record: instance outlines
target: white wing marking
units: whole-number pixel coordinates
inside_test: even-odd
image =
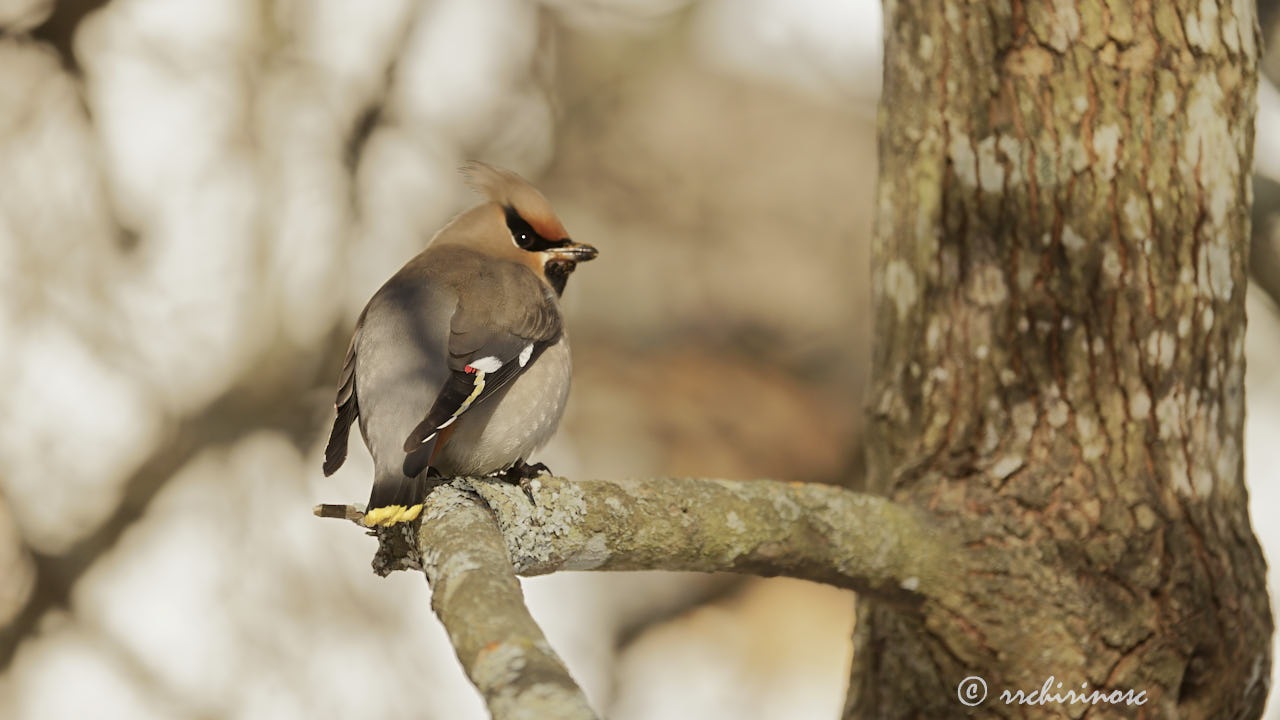
[[[487,373],[495,372],[502,367],[503,362],[494,356],[487,356],[474,361],[469,364],[469,367],[482,372]]]

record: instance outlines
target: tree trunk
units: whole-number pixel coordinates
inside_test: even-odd
[[[879,605],[861,608],[846,718],[1028,717],[1258,717],[1269,685],[1271,622],[1262,554],[1250,528],[1242,462],[1246,269],[1258,42],[1252,2],[1220,0],[1037,0],[906,2],[885,0],[885,79],[880,121],[881,169],[874,288],[876,318],[869,469],[873,489],[929,511],[970,549],[966,583],[913,611]],[[1051,693],[1133,690],[1143,705],[1058,702],[1035,695],[1031,704],[1001,701],[1001,691],[1039,691],[1052,675]],[[956,686],[972,674],[984,678],[990,695],[971,708],[960,702]]]

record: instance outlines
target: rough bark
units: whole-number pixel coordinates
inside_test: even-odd
[[[978,557],[980,569],[912,614],[882,604],[861,608],[846,717],[1137,717],[1135,706],[1001,703],[1000,690],[1038,690],[1051,675],[1065,689],[1130,689],[1146,692],[1145,717],[1218,718],[1258,717],[1266,694],[1272,625],[1263,560],[1248,519],[1242,460],[1245,301],[1254,103],[1259,52],[1252,3],[1226,0],[1108,2],[1077,0],[913,3],[885,0],[885,78],[880,121],[881,160],[874,288],[876,318],[869,473],[874,488],[899,502],[928,509]],[[957,684],[970,674],[984,677],[991,696],[972,710],[957,702]]]

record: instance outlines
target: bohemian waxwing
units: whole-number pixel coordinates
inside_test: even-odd
[[[570,386],[571,362],[558,299],[575,264],[595,258],[596,248],[571,241],[543,195],[514,173],[476,162],[463,169],[471,185],[489,201],[459,215],[438,232],[425,250],[412,259],[376,292],[359,317],[338,383],[336,417],[325,453],[324,474],[331,475],[345,461],[350,424],[357,418],[376,473],[364,523],[387,526],[417,518],[427,491],[437,483],[436,476],[477,476],[525,468],[524,459],[550,439],[561,418]]]

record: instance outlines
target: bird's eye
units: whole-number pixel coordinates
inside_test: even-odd
[[[522,249],[531,251],[541,238],[526,221],[512,208],[506,208],[506,223],[512,235],[513,242]]]

